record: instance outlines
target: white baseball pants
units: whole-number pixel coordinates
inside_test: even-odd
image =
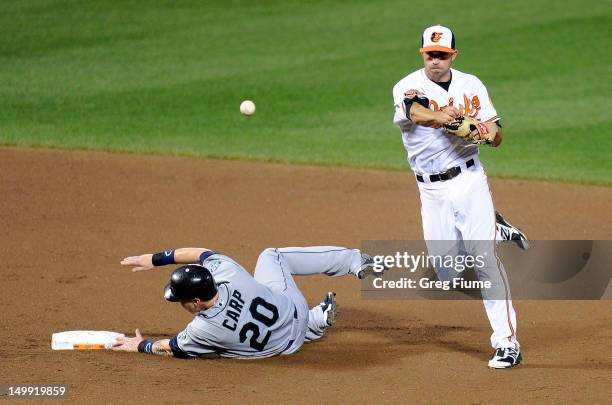
[[[485,266],[476,270],[479,280],[490,280],[495,287],[495,293],[488,296],[483,292],[483,303],[492,328],[491,344],[494,348],[513,347],[518,348],[519,344],[516,335],[516,316],[512,303],[508,278],[505,270],[495,251],[496,224],[494,207],[485,172],[475,157],[476,164],[470,168],[463,166],[461,174],[451,180],[428,183],[417,182],[420,192],[421,208],[424,236],[428,246],[429,254],[444,254],[435,250],[441,245],[434,241],[457,241],[467,253],[485,253]],[[439,277],[444,278],[448,275],[443,269],[435,269]]]

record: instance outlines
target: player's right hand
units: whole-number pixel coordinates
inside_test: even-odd
[[[436,123],[436,125],[440,125],[448,124],[454,121],[455,117],[445,111],[438,111],[434,112],[434,119]]]
[[[144,254],[139,256],[133,256],[127,257],[122,260],[120,264],[124,266],[134,266],[132,272],[144,271],[152,269],[154,267],[152,261],[152,254]]]
[[[112,350],[117,351],[138,352],[138,346],[143,339],[143,338],[139,329],[135,329],[135,337],[132,338],[128,337],[118,337],[113,345]]]
[[[443,107],[441,110],[448,115],[449,115],[455,119],[461,116],[460,110],[453,106],[445,106],[447,107]]]

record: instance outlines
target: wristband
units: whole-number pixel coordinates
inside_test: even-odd
[[[142,341],[141,341],[138,346],[138,352],[148,354],[152,354],[152,347],[155,342],[155,340],[147,339]]]
[[[406,114],[406,118],[410,120],[410,110],[412,106],[413,102],[414,103],[418,104],[425,108],[429,109],[429,100],[427,97],[423,96],[413,95],[415,96],[403,98],[405,99],[403,101],[404,105],[404,109]]]
[[[219,253],[212,251],[205,251],[205,252],[201,254],[199,259],[201,264],[203,264],[203,262],[211,256]]]
[[[152,262],[153,266],[162,266],[166,265],[175,264],[175,260],[174,255],[175,251],[173,250],[168,250],[170,251],[166,251],[153,254],[152,258]]]

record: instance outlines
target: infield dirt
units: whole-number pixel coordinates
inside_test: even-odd
[[[328,289],[337,291],[340,308],[337,322],[322,341],[305,346],[295,355],[256,361],[221,360],[189,361],[104,351],[86,352],[52,352],[49,345],[52,332],[73,329],[113,330],[131,334],[138,326],[147,337],[171,336],[184,327],[192,315],[163,300],[162,288],[170,273],[170,268],[134,274],[118,265],[124,256],[183,246],[209,247],[233,257],[251,271],[260,251],[269,246],[322,245],[330,244],[357,247],[366,239],[422,239],[418,193],[412,173],[168,157],[0,148],[0,243],[2,255],[0,307],[2,311],[0,384],[69,384],[72,401],[81,403],[136,402],[238,402],[301,403],[393,402],[464,403],[545,401],[605,403],[612,397],[612,361],[609,348],[612,337],[612,301],[516,301],[519,337],[524,350],[524,364],[513,370],[487,370],[486,363],[491,353],[488,324],[480,301],[362,301],[359,281],[351,277],[333,279],[322,276],[298,278],[298,283],[311,305],[318,303]],[[533,239],[612,239],[612,188],[526,181],[490,179],[496,207]]]

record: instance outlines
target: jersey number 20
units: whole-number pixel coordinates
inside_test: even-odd
[[[256,297],[250,304],[249,310],[253,319],[258,321],[269,328],[278,320],[279,316],[278,310],[276,306],[266,301],[260,297]],[[268,331],[262,341],[257,340],[260,336],[260,328],[255,322],[247,322],[242,328],[239,333],[240,341],[242,343],[246,342],[248,331],[252,332],[249,344],[254,349],[258,351],[263,351],[271,335],[271,331]],[[268,310],[272,316],[268,318],[268,314],[264,314],[258,311],[260,306]]]

